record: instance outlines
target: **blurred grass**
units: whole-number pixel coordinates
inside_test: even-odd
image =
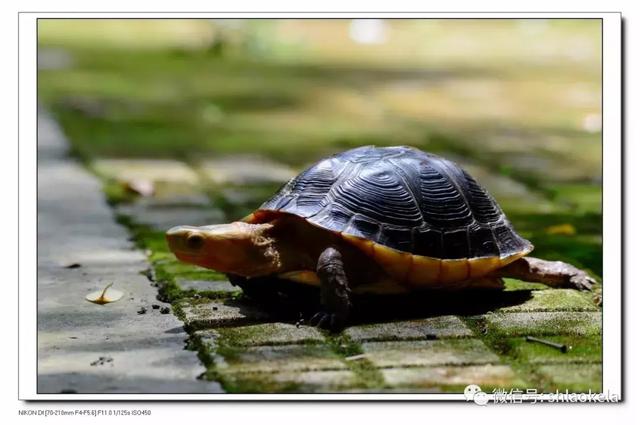
[[[260,154],[299,168],[328,154],[364,144],[385,145],[407,144],[442,155],[485,171],[482,184],[512,182],[525,188],[515,193],[511,184],[490,186],[519,231],[532,240],[540,257],[567,260],[602,274],[601,241],[600,23],[596,20],[393,20],[386,23],[386,41],[381,44],[358,44],[349,36],[350,22],[343,20],[230,21],[40,20],[39,25],[39,52],[69,54],[71,63],[63,67],[40,67],[38,99],[52,109],[70,139],[77,154],[86,159],[109,157],[172,158],[193,161],[212,156],[242,153]],[[569,223],[576,228],[576,234],[549,234],[545,228]]]

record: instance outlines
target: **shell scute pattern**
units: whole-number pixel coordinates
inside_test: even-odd
[[[279,211],[294,214],[307,219],[311,223],[329,230],[370,240],[384,246],[416,255],[444,259],[456,259],[499,256],[504,257],[526,250],[532,245],[517,234],[494,199],[472,177],[456,164],[443,158],[408,147],[362,147],[335,155],[312,166],[290,181],[271,199],[263,204],[260,210]]]

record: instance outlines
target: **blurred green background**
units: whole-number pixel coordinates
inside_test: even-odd
[[[259,156],[297,170],[329,154],[360,145],[411,145],[458,161],[496,197],[519,232],[535,244],[537,257],[568,261],[602,275],[601,154],[601,26],[600,20],[484,19],[456,20],[39,20],[38,100],[56,116],[72,144],[74,153],[85,162],[109,158],[176,159],[194,165],[207,160],[233,160],[241,155]],[[259,205],[278,185],[261,190],[238,184],[233,191],[253,194],[236,208],[227,207],[228,219],[235,219]],[[208,188],[214,202],[226,203],[215,191],[222,188]]]

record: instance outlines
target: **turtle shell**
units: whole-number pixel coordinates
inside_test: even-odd
[[[435,155],[405,146],[380,148],[368,146],[350,150],[322,160],[309,168],[283,186],[273,197],[262,205],[259,210],[277,211],[296,215],[319,227],[341,234],[349,239],[364,242],[369,241],[397,252],[440,260],[497,259],[490,268],[499,267],[530,252],[532,248],[531,243],[518,235],[493,197],[456,163]]]

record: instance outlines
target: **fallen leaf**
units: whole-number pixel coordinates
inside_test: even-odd
[[[110,283],[101,291],[92,292],[84,297],[90,302],[101,305],[109,303],[118,301],[124,295],[123,292],[110,288],[114,283]]]
[[[128,191],[144,197],[154,196],[155,191],[155,187],[153,182],[149,180],[137,179],[139,180],[134,180],[123,182],[124,188]]]

